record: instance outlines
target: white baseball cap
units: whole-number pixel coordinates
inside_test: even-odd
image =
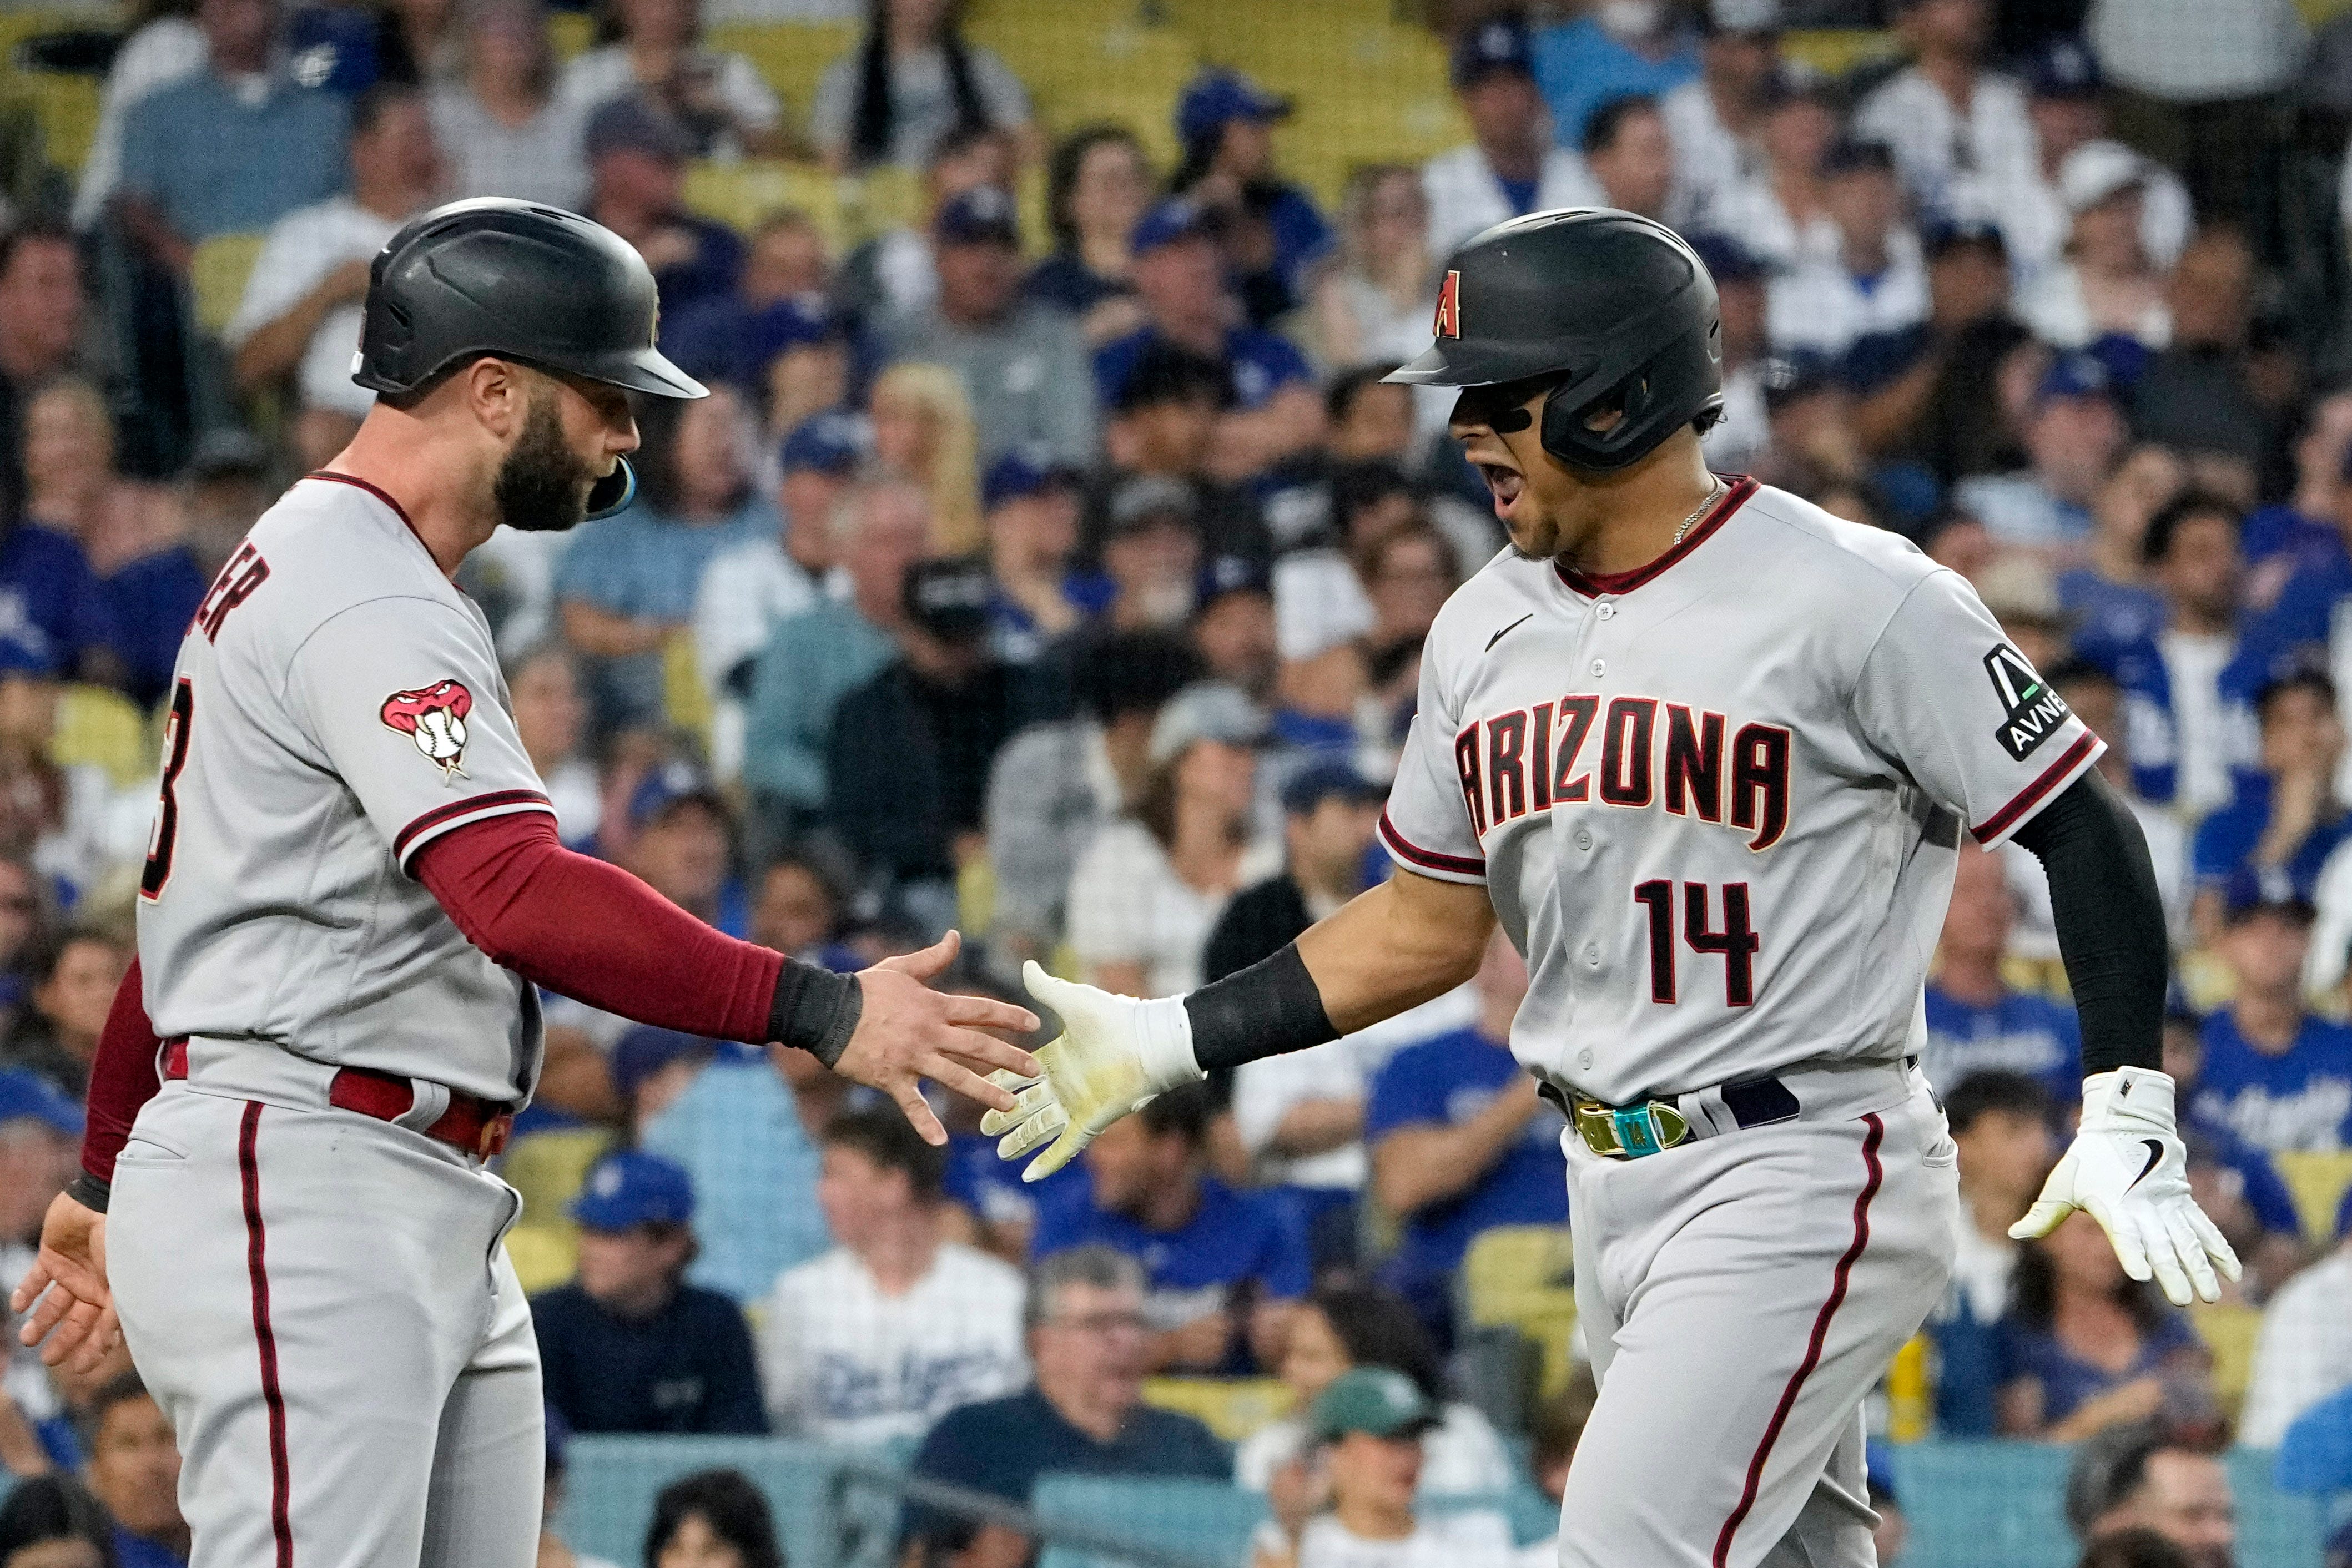
[[[2145,183],[2153,169],[2147,159],[2120,143],[2107,139],[2088,141],[2068,154],[2060,167],[2057,183],[2059,195],[2071,214],[2079,214],[2129,189]]]

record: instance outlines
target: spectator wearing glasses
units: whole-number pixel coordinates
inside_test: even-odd
[[[1150,1335],[1144,1314],[1144,1271],[1133,1259],[1104,1246],[1084,1246],[1044,1258],[1031,1269],[1024,1323],[1034,1382],[1024,1391],[952,1410],[930,1428],[908,1469],[918,1477],[977,1488],[1017,1503],[1028,1503],[1040,1475],[1075,1470],[1097,1475],[1189,1476],[1221,1481],[1231,1474],[1231,1451],[1196,1420],[1141,1403]],[[920,1552],[916,1562],[944,1566],[949,1559],[999,1564],[1024,1562],[1034,1547],[1002,1526],[971,1524],[916,1505],[906,1510],[901,1543]]]

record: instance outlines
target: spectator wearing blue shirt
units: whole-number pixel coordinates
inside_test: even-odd
[[[22,517],[0,527],[0,643],[5,643],[8,667],[44,677],[65,678],[110,675],[121,666],[114,651],[116,630],[109,600],[79,544],[68,536]]]
[[[1568,1207],[1560,1115],[1538,1095],[1535,1080],[1519,1066],[1509,1049],[1510,1027],[1528,984],[1525,962],[1497,931],[1476,977],[1480,1010],[1474,1027],[1401,1049],[1374,1078],[1365,1114],[1364,1138],[1370,1152],[1373,1192],[1402,1222],[1402,1237],[1386,1269],[1387,1281],[1408,1298],[1443,1343],[1450,1343],[1452,1278],[1478,1233],[1495,1227],[1563,1223]]]
[[[547,1399],[575,1431],[695,1434],[763,1433],[768,1429],[750,1335],[740,1311],[730,1298],[684,1283],[683,1274],[695,1251],[693,1186],[684,1168],[656,1155],[626,1150],[605,1156],[592,1169],[570,1212],[581,1228],[578,1278],[531,1301]]]
[[[2352,1029],[2313,1015],[2305,1009],[2301,985],[2313,915],[2309,905],[2297,900],[2268,897],[2259,888],[2241,883],[2218,947],[2236,983],[2233,1001],[2212,1013],[2205,1022],[2191,1112],[2268,1154],[2338,1150],[2352,1145]]]
[[[692,135],[667,113],[637,98],[610,100],[588,118],[583,144],[592,174],[586,214],[635,246],[653,272],[664,312],[680,312],[699,302],[734,290],[743,264],[743,243],[729,226],[688,212],[684,202],[684,168],[696,151]]]
[[[2155,514],[2179,493],[2186,482],[2182,460],[2168,448],[2143,442],[2126,451],[2100,486],[2091,506],[2093,531],[2082,563],[2061,570],[2056,578],[2063,607],[2075,621],[2075,648],[2084,654],[2136,644],[2156,635],[2163,627],[2166,611],[2160,596],[2149,586],[2145,538]]]
[[[2311,1256],[2303,1239],[2302,1218],[2294,1196],[2267,1153],[2241,1138],[2227,1126],[2191,1110],[2181,1124],[2190,1185],[2199,1205],[2222,1232],[2243,1264],[2242,1299],[2260,1301],[2305,1265]]]
[[[2246,517],[2242,544],[2249,569],[2246,601],[2254,612],[2267,611],[2276,602],[2287,581],[2298,572],[2315,568],[2340,568],[2348,565],[2342,529],[2352,517],[2352,389],[2340,389],[2314,399],[2301,413],[2302,422],[2291,447],[2296,484],[2286,498],[2258,507]]]
[[[1315,446],[1324,434],[1324,409],[1304,356],[1284,338],[1229,320],[1222,245],[1226,219],[1215,207],[1198,200],[1178,196],[1158,204],[1138,224],[1131,243],[1134,277],[1148,325],[1100,346],[1093,359],[1098,394],[1106,407],[1123,408],[1129,383],[1150,348],[1165,344],[1223,366],[1229,386],[1228,406],[1218,421],[1216,447],[1234,473],[1260,474]],[[1113,460],[1122,461],[1114,439]]]
[[[204,68],[149,92],[125,112],[121,169],[114,199],[115,210],[134,244],[166,270],[184,278],[197,243],[221,235],[261,233],[290,212],[338,194],[347,187],[345,99],[323,90],[301,86],[271,62],[278,13],[272,0],[204,0],[195,15],[207,48]]]
[[[1074,1248],[1100,1245],[1134,1258],[1142,1265],[1150,1286],[1143,1310],[1153,1334],[1146,1357],[1152,1370],[1216,1371],[1270,1365],[1279,1353],[1292,1307],[1311,1285],[1307,1236],[1294,1211],[1265,1194],[1234,1189],[1206,1172],[1205,1146],[1212,1108],[1205,1088],[1161,1094],[1090,1143],[1084,1155],[1092,1186],[1090,1202],[1055,1203],[1040,1211],[1031,1249],[1040,1260]]]
[[[2006,881],[2004,858],[1997,853],[1962,853],[1937,949],[1938,968],[1924,997],[1928,1036],[1919,1063],[1937,1092],[1948,1094],[1970,1075],[1995,1071],[2030,1076],[2059,1104],[2079,1100],[2082,1071],[2079,1024],[2072,1007],[2010,988],[2000,972],[2016,917],[2015,898]]]
[[[1079,474],[1055,461],[1051,451],[1027,446],[1005,454],[990,466],[982,480],[982,495],[989,567],[995,586],[990,611],[990,638],[994,655],[1010,665],[1034,664],[1050,641],[1076,629],[1097,600],[1073,568],[1080,537]]]
[[[1131,264],[1130,239],[1135,225],[1154,198],[1150,164],[1134,133],[1123,127],[1104,122],[1079,131],[1056,145],[1048,167],[1046,214],[1056,248],[1031,272],[1023,287],[1025,296],[1059,308],[1077,320],[1090,346],[1131,330],[1142,319],[1129,275]]]
[[[113,1521],[115,1568],[185,1568],[192,1537],[176,1499],[181,1460],[171,1423],[135,1372],[125,1372],[108,1381],[90,1396],[77,1417],[86,1456],[82,1479]]]
[[[2226,903],[2246,901],[2243,884],[2256,887],[2263,899],[2311,901],[2327,856],[2352,833],[2352,818],[2336,800],[2336,777],[2345,741],[2334,683],[2316,669],[2300,669],[2266,683],[2253,699],[2260,771],[2238,775],[2233,799],[2200,823],[2192,846],[2192,864],[2199,889],[2193,909],[2198,933],[2208,939],[2219,927]],[[2241,890],[2224,894],[2234,880]]]
[[[2109,1427],[2149,1417],[2161,1406],[2168,1382],[2201,1388],[2210,1359],[2181,1312],[2167,1305],[2153,1283],[2126,1277],[2096,1219],[2079,1210],[2046,1238],[2024,1243],[2016,1260],[2011,1310],[2001,1324],[2004,1381],[1997,1399],[2001,1435],[2071,1443]]]
[[[1253,325],[1263,327],[1304,302],[1308,272],[1333,248],[1336,235],[1308,194],[1274,173],[1271,127],[1291,115],[1294,105],[1236,70],[1206,67],[1184,88],[1174,109],[1175,130],[1184,155],[1169,185],[1172,194],[1218,210],[1225,218],[1226,253],[1245,312]]]
[[[2144,799],[2175,804],[2185,816],[2197,817],[2231,800],[2233,711],[2223,694],[2221,676],[2236,653],[2242,570],[2239,508],[2218,494],[2190,489],[2176,496],[2153,515],[2141,539],[2141,554],[2160,615],[2136,636],[2116,638],[2121,620],[2113,615],[2077,640],[2083,654],[2110,673],[2129,696],[2134,789]]]
[[[982,1490],[1020,1505],[1029,1502],[1039,1477],[1048,1473],[1192,1477],[1222,1482],[1232,1474],[1232,1452],[1195,1419],[1145,1405],[1140,1398],[1152,1336],[1146,1326],[1144,1270],[1132,1257],[1105,1246],[1088,1245],[1048,1256],[1032,1269],[1024,1308],[1025,1338],[1034,1374],[1034,1386],[1021,1393],[954,1409],[931,1427],[909,1468],[914,1476]],[[1003,1525],[981,1524],[915,1505],[903,1516],[900,1562],[927,1568],[1028,1562],[1034,1545]]]
[[[1574,20],[1540,28],[1534,37],[1534,73],[1550,111],[1555,134],[1561,145],[1572,147],[1580,143],[1589,117],[1602,102],[1630,93],[1661,98],[1700,74],[1701,57],[1695,34],[1681,23],[1680,9],[1661,0],[1619,0],[1618,4],[1593,7]]]
[[[90,312],[80,253],[71,232],[34,223],[19,223],[0,235],[0,494],[29,505],[25,466],[26,421],[32,399],[45,385],[78,371]]]
[[[565,641],[584,655],[591,707],[598,733],[664,725],[664,649],[691,622],[704,571],[714,557],[734,547],[779,535],[782,526],[772,503],[751,482],[752,421],[740,395],[721,383],[705,399],[650,405],[643,417],[647,429],[638,465],[643,493],[635,507],[580,527],[557,566],[554,587]]]
[[[625,833],[607,821],[599,832],[600,848],[681,909],[730,936],[745,938],[751,922],[748,894],[733,870],[734,821],[726,800],[707,775],[692,763],[673,757],[647,769],[629,796]]]
[[[2052,1097],[2036,1079],[2012,1071],[1973,1071],[1942,1093],[1948,1124],[1958,1149],[1960,1203],[1953,1277],[1946,1297],[1927,1325],[1938,1363],[1935,1397],[1936,1430],[1948,1437],[1990,1437],[1998,1431],[1996,1396],[2003,1376],[2000,1323],[2009,1312],[2019,1246],[2007,1233],[2037,1197],[2055,1156]]]
[[[2010,546],[2048,551],[2085,541],[2092,531],[2091,503],[2123,448],[2128,433],[2116,402],[2112,377],[2099,360],[2085,351],[2058,355],[2044,373],[2024,421],[2023,438],[2030,466],[2015,474],[1984,475],[1961,482],[1956,492],[1957,502],[1981,519],[1997,538]]]

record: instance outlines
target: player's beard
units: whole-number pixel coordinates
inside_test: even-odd
[[[501,523],[521,531],[564,531],[578,526],[585,517],[588,496],[597,476],[567,445],[554,396],[541,392],[533,394],[521,434],[503,459],[494,479],[494,499]]]

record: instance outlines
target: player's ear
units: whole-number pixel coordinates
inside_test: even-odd
[[[503,443],[520,434],[528,416],[529,391],[525,369],[505,360],[486,356],[471,362],[461,373],[467,404],[488,433]]]

